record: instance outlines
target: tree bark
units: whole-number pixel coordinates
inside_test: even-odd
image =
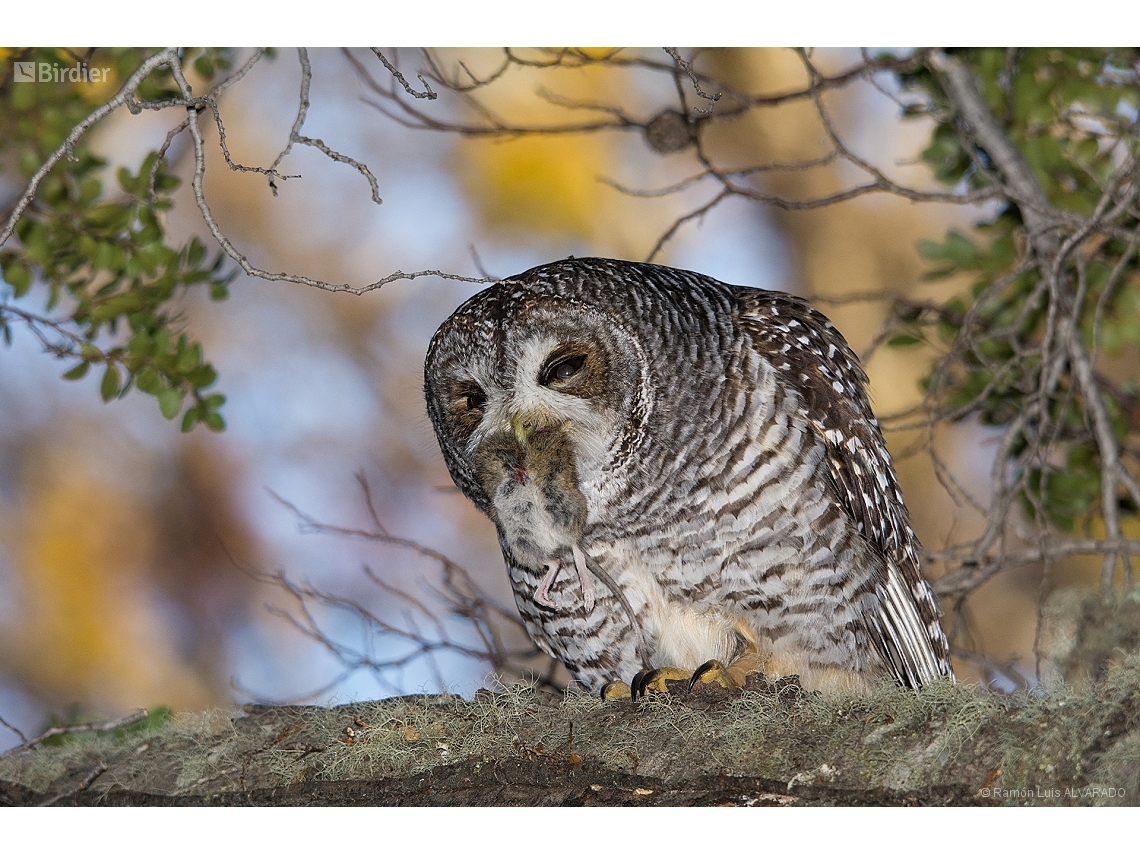
[[[1044,634],[1068,639],[1054,673],[1103,673],[1099,680],[1079,680],[1044,691],[1004,695],[946,682],[916,692],[885,685],[871,697],[834,701],[802,690],[794,678],[771,682],[755,677],[743,693],[673,684],[671,694],[604,703],[575,693],[559,698],[516,687],[497,693],[481,690],[470,702],[454,696],[414,696],[336,707],[256,706],[141,722],[111,731],[86,730],[0,756],[0,805],[141,805],[831,805],[1140,804],[1140,654],[1121,654],[1119,633],[1130,634],[1133,650],[1138,604],[1108,611],[1088,601],[1080,624],[1055,623]],[[1096,648],[1097,662],[1081,660],[1080,651]]]

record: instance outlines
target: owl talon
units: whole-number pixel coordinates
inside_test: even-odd
[[[603,686],[600,693],[600,697],[604,701],[627,699],[631,698],[631,687],[623,681],[611,681]]]
[[[740,688],[735,682],[723,663],[714,659],[704,663],[693,672],[688,684],[690,689],[699,684],[714,684],[726,689]]]
[[[631,682],[631,695],[634,700],[643,697],[648,693],[669,693],[667,682],[687,682],[691,676],[692,671],[673,667],[666,667],[640,671]]]

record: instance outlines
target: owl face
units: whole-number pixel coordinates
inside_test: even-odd
[[[445,322],[433,339],[425,366],[425,388],[429,412],[452,477],[465,494],[497,522],[516,517],[520,490],[532,485],[539,503],[543,488],[565,497],[572,486],[604,476],[628,432],[644,362],[632,336],[593,306],[553,294],[507,291],[500,284],[477,295]]]

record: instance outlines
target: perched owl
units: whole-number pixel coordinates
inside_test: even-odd
[[[520,615],[535,644],[563,663],[579,684],[606,697],[664,687],[664,679],[701,679],[739,686],[751,670],[773,677],[797,674],[805,687],[826,692],[865,691],[886,675],[913,689],[953,674],[933,592],[920,571],[917,543],[887,450],[865,393],[866,376],[840,333],[806,302],[786,294],[729,285],[698,274],[661,266],[602,259],[567,259],[502,281],[469,299],[441,326],[430,344],[425,365],[426,405],[450,474],[461,491],[494,521]]]

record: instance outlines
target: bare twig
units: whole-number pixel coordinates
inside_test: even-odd
[[[711,115],[715,104],[722,97],[720,92],[709,95],[701,88],[700,81],[689,62],[685,61],[680,55],[676,48],[665,47],[665,51],[673,60],[678,70],[686,74],[693,86],[694,90],[699,97],[709,102],[707,108],[695,110],[698,114]]]
[[[407,93],[418,99],[436,100],[437,96],[426,79],[423,74],[417,74],[418,79],[425,88],[425,92],[417,92],[411,88],[406,79],[385,57],[378,47],[369,48],[392,75],[402,86]]]
[[[1140,554],[1140,540],[1122,539],[1113,541],[1101,539],[1083,539],[1079,540],[1053,540],[1035,547],[1014,551],[1003,551],[980,563],[965,560],[957,570],[942,577],[935,582],[933,587],[940,596],[951,596],[972,592],[999,572],[1071,555],[1103,555],[1106,549],[1131,555]],[[960,562],[968,556],[973,544],[967,544],[962,547],[927,553],[927,560]]]
[[[28,750],[48,739],[55,737],[80,733],[99,732],[103,733],[130,726],[146,719],[149,714],[147,710],[141,709],[134,713],[109,721],[51,727],[43,733],[19,745],[4,752],[1,756],[6,756]]]
[[[646,257],[646,261],[652,261],[661,251],[683,225],[691,220],[700,218],[717,206],[725,199],[732,195],[729,190],[723,190],[709,202],[678,218],[674,222],[658,239],[654,246]]]
[[[21,321],[40,343],[44,350],[58,357],[73,357],[91,363],[97,362],[118,365],[129,371],[129,356],[120,349],[81,352],[90,344],[87,340],[67,327],[63,322],[37,314],[7,303],[0,303],[0,325],[6,323],[12,318]]]
[[[27,742],[27,738],[21,730],[9,722],[0,715],[0,725],[6,728],[16,735],[21,740],[22,744]]]
[[[41,803],[39,806],[44,807],[53,805],[61,801],[71,798],[84,790],[106,771],[108,767],[105,762],[100,762],[87,776],[70,789],[59,793]]]
[[[198,121],[198,109],[193,105],[194,99],[192,90],[178,62],[172,62],[171,69],[175,80],[187,103],[192,105],[187,108],[187,121],[194,147],[195,166],[192,181],[192,189],[198,209],[212,235],[229,257],[236,262],[247,275],[271,281],[285,281],[305,285],[332,292],[344,292],[359,295],[379,288],[394,281],[415,279],[426,276],[434,276],[454,281],[482,283],[488,280],[451,274],[438,270],[425,270],[408,273],[398,270],[368,285],[356,287],[347,284],[337,285],[308,277],[280,272],[275,273],[261,269],[252,264],[244,254],[240,253],[221,229],[213,215],[204,193],[203,184],[205,169],[205,144]]]
[[[169,149],[175,138],[188,128],[188,121],[183,121],[168,132],[164,141],[157,153],[157,158],[152,166],[148,176],[147,191],[148,199],[153,203],[157,202],[157,196],[155,186],[158,174],[164,162]]]
[[[336,657],[344,667],[334,686],[356,670],[370,671],[387,690],[398,692],[404,670],[420,663],[436,674],[441,691],[448,689],[437,661],[438,654],[456,655],[482,663],[503,678],[532,680],[547,668],[549,658],[528,640],[517,610],[498,604],[476,584],[470,572],[438,551],[412,540],[391,535],[380,522],[366,478],[360,473],[356,475],[373,529],[355,529],[320,522],[276,494],[270,493],[297,517],[304,532],[361,538],[405,550],[435,562],[440,570],[441,587],[426,587],[433,597],[466,630],[475,634],[473,642],[454,636],[435,608],[384,580],[368,564],[363,566],[363,575],[384,594],[386,608],[398,608],[401,622],[397,623],[363,605],[357,597],[346,597],[289,579],[282,573],[252,574],[288,592],[294,603],[296,614],[270,606],[270,612],[289,622],[296,630],[320,644]],[[356,617],[368,631],[385,640],[390,653],[377,657],[335,639],[317,612],[330,609]],[[518,645],[506,641],[505,633],[524,641]],[[540,684],[554,686],[549,677],[539,679]]]

